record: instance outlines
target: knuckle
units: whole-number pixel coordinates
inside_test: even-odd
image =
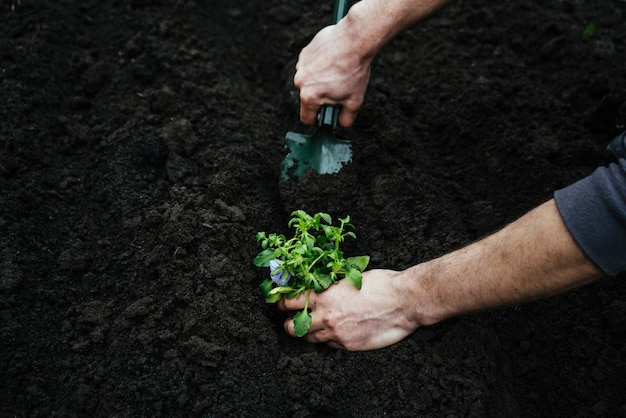
[[[351,112],[356,112],[361,106],[363,102],[362,100],[347,100],[344,105],[345,109]]]
[[[283,306],[284,306],[286,310],[295,310],[297,307],[297,303],[295,298],[290,299],[286,298],[283,298]]]
[[[339,315],[334,311],[327,311],[322,318],[323,323],[326,328],[331,330],[335,330],[338,328],[339,324]]]
[[[362,105],[364,101],[360,100],[361,101],[354,100],[350,100],[346,101],[343,107],[345,110],[351,114],[356,114]]]
[[[303,104],[305,104],[309,105],[314,104],[317,100],[317,96],[309,89],[301,89],[300,92],[300,99]]]
[[[342,347],[347,351],[357,351],[359,348],[359,346],[353,342],[351,341],[342,341]]]
[[[293,82],[295,87],[299,90],[301,90],[302,84],[302,77],[300,77],[299,72],[296,72],[294,76]]]
[[[283,296],[279,303],[283,304],[281,305],[288,309],[292,304],[292,299],[289,299],[284,296]]]

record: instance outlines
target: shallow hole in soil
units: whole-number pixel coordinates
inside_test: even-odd
[[[270,322],[273,328],[276,333],[279,340],[282,343],[292,338],[288,335],[284,329],[284,321],[290,317],[288,313],[279,310],[274,306],[269,306],[264,313]]]

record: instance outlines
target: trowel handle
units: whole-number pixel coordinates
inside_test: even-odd
[[[337,124],[339,109],[337,106],[324,105],[320,109],[318,116],[318,124],[320,127],[325,126],[329,126],[334,129]],[[335,0],[332,23],[335,24],[339,22],[348,12],[352,4],[352,0]]]
[[[336,0],[334,8],[332,24],[338,23],[347,13],[351,6],[352,2],[351,0]]]
[[[333,129],[336,127],[337,123],[339,110],[338,106],[328,105],[324,105],[320,108],[317,119],[319,127],[323,127],[327,126]]]

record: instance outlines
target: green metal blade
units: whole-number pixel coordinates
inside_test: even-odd
[[[352,157],[351,141],[337,139],[333,135],[331,130],[322,125],[313,135],[306,135],[293,132],[288,132],[286,136],[287,143],[286,147],[290,148],[290,152],[284,160],[282,175],[283,180],[289,180],[291,173],[299,178],[303,176],[307,169],[311,168],[320,174],[333,174],[338,172],[342,166],[351,161]]]

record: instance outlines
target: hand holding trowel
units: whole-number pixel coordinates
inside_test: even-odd
[[[332,174],[338,172],[344,164],[348,163],[352,158],[351,141],[337,139],[334,135],[339,109],[335,106],[324,105],[319,109],[316,132],[310,135],[293,132],[288,132],[286,136],[287,146],[290,150],[284,161],[282,175],[283,179],[288,180],[291,173],[301,178],[307,169],[311,168],[321,174]],[[347,14],[351,4],[350,0],[336,0],[333,15],[333,25]]]

